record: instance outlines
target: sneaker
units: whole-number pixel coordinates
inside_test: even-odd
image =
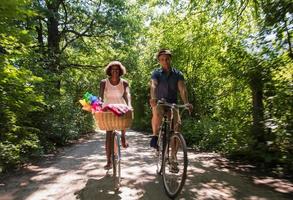
[[[152,147],[156,149],[158,149],[157,140],[158,142],[158,136],[152,136],[150,143],[150,147]]]

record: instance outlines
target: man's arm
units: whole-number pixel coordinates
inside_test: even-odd
[[[183,103],[188,105],[189,112],[190,114],[193,108],[193,105],[189,103],[187,90],[184,80],[179,80],[178,83],[178,87],[182,101],[183,101]]]
[[[153,79],[151,81],[150,93],[151,99],[150,98],[150,103],[152,107],[156,105],[157,101],[156,90],[158,84],[157,80]]]
[[[186,86],[184,81],[183,80],[179,80],[178,83],[178,87],[180,94],[182,100],[184,104],[188,104],[189,103],[188,99],[188,95]]]

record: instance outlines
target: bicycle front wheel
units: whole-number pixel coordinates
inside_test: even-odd
[[[188,159],[187,158],[187,149],[185,141],[183,137],[180,133],[176,133],[171,136],[168,143],[166,145],[164,154],[163,159],[163,165],[162,174],[164,187],[167,194],[170,198],[175,198],[181,191],[185,183],[186,178],[187,174]]]
[[[165,144],[163,143],[167,143],[165,141],[166,134],[165,133],[165,128],[161,127],[159,132],[157,146],[158,144],[158,148],[154,151],[156,151],[157,167],[157,174],[161,174],[162,170],[162,165],[163,161],[162,163],[164,152],[164,148]]]
[[[114,185],[115,189],[119,189],[120,185],[121,177],[121,155],[120,136],[118,133],[114,132],[113,134],[112,151],[112,157],[113,171]]]

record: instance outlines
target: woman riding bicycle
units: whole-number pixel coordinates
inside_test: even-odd
[[[110,104],[121,104],[128,105],[129,108],[132,108],[131,103],[131,97],[130,92],[129,85],[127,81],[121,78],[121,76],[125,74],[126,70],[124,66],[118,61],[113,61],[109,63],[105,69],[105,71],[108,76],[108,78],[104,79],[100,82],[100,96],[102,99],[104,103],[103,102],[103,107],[104,107]],[[107,170],[111,168],[111,143],[112,131],[106,131],[106,139],[105,146],[106,150],[107,164],[103,167]],[[126,148],[128,147],[128,143],[126,141],[125,136],[126,130],[121,130],[122,135],[121,136],[122,145],[125,149]]]

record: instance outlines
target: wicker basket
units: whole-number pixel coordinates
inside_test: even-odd
[[[96,123],[97,126],[102,130],[122,130],[130,127],[132,123],[133,115],[132,111],[128,111],[128,112],[121,116],[116,116],[114,113],[110,112],[95,112],[94,115]]]

